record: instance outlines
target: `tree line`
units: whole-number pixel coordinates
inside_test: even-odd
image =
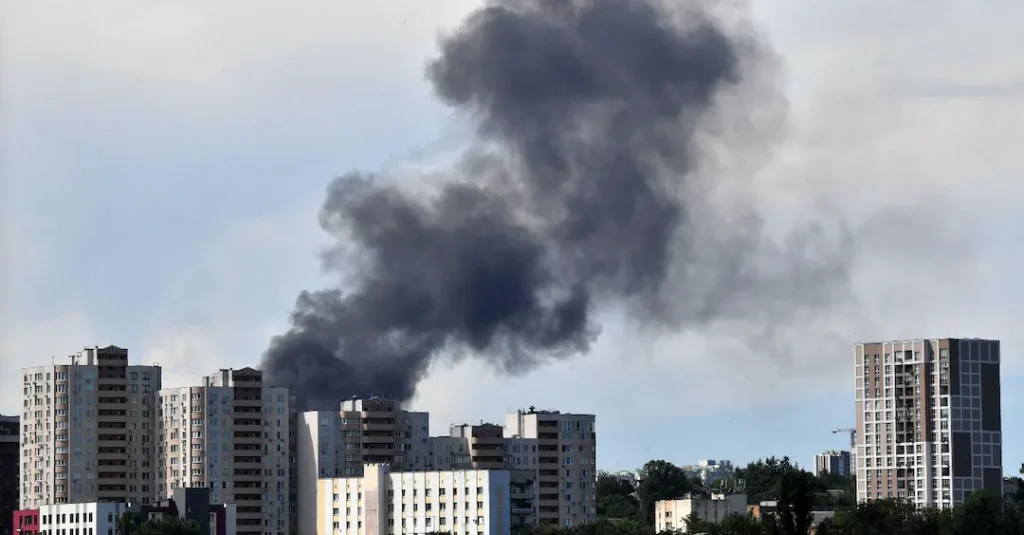
[[[774,457],[753,462],[735,472],[735,477],[706,485],[671,463],[659,460],[646,463],[635,480],[610,474],[600,474],[597,486],[598,522],[575,527],[543,526],[523,528],[516,535],[650,535],[655,532],[654,505],[658,500],[680,498],[687,493],[706,494],[715,491],[740,491],[746,493],[750,506],[769,500],[777,503],[774,511],[758,519],[749,514],[733,515],[716,524],[705,522],[693,516],[685,521],[687,532],[711,535],[807,535],[812,527],[813,512],[831,511],[833,515],[814,526],[816,535],[1024,535],[1024,488],[1006,498],[981,492],[973,494],[962,506],[945,510],[916,507],[908,502],[892,499],[856,504],[855,479],[832,475],[817,477],[803,470],[788,459]]]

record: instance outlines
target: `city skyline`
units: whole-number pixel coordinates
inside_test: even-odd
[[[335,284],[320,273],[319,253],[329,244],[316,218],[329,179],[354,168],[391,170],[408,177],[449,158],[472,134],[464,121],[439,105],[423,79],[423,60],[436,52],[436,31],[454,26],[477,2],[449,1],[442,8],[398,0],[386,10],[370,4],[349,10],[329,2],[301,14],[254,1],[242,15],[209,5],[193,10],[166,6],[157,14],[97,6],[54,16],[46,2],[4,3],[0,35],[6,135],[0,137],[5,206],[0,264],[4,307],[0,311],[0,413],[18,413],[18,371],[25,361],[47,364],[88,342],[129,348],[144,364],[161,363],[167,385],[189,385],[208,369],[255,367],[273,335],[284,332],[298,291]],[[507,377],[471,358],[448,357],[431,368],[413,404],[444,422],[475,422],[528,404],[599,414],[604,436],[598,463],[609,469],[632,469],[654,457],[688,465],[702,458],[727,458],[739,464],[767,455],[788,455],[807,468],[820,450],[847,447],[830,429],[854,426],[853,384],[848,375],[849,347],[857,341],[969,335],[1002,339],[1005,350],[1003,411],[1024,408],[1019,319],[1023,312],[1020,203],[1024,195],[1014,172],[1023,164],[1013,141],[1024,136],[1020,86],[1002,51],[1021,48],[1015,7],[1001,4],[983,12],[951,3],[921,8],[878,2],[756,2],[752,14],[778,50],[783,92],[790,106],[787,135],[748,159],[722,161],[733,170],[758,167],[759,199],[773,224],[817,213],[806,204],[849,212],[851,224],[878,229],[877,245],[853,258],[854,288],[843,307],[788,329],[763,334],[765,346],[741,344],[728,324],[669,334],[642,330],[611,311],[601,320],[603,331],[588,355],[545,365],[522,377]],[[1024,428],[1006,421],[1004,471],[1013,476],[1013,460],[1024,459]],[[190,29],[187,44],[165,30],[167,24]],[[706,440],[687,444],[685,430],[701,429]],[[926,219],[904,219],[907,207]]]

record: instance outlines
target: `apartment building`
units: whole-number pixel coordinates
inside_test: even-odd
[[[995,340],[943,338],[857,344],[854,351],[857,435],[856,466],[858,501],[864,501],[892,497],[905,498],[919,505],[946,508],[961,504],[974,491],[983,489],[995,493],[1002,493],[1002,447],[1000,397],[1000,342]]]
[[[21,447],[21,509],[33,509],[52,504],[101,501],[117,501],[147,503],[156,496],[155,473],[156,436],[155,432],[157,392],[161,389],[161,369],[157,366],[129,366],[127,349],[110,346],[89,348],[71,357],[67,364],[22,368],[23,400]]]
[[[520,440],[519,446],[530,444],[532,450],[532,442],[523,443],[522,439],[536,440],[536,467],[537,509],[539,524],[552,524],[569,527],[590,523],[596,520],[596,486],[597,476],[595,415],[563,413],[556,411],[538,410],[532,408],[505,415],[504,437]]]
[[[707,497],[684,496],[678,499],[662,500],[655,502],[655,532],[660,533],[668,531],[674,531],[680,533],[688,533],[688,526],[686,521],[691,515],[695,515],[700,519],[709,523],[719,523],[730,515],[747,515],[747,494],[728,494],[714,493]]]
[[[509,503],[510,474],[503,470],[473,470],[394,472],[386,465],[367,464],[361,477],[322,479],[317,483],[315,534],[320,535],[383,535],[388,534],[446,532],[455,535],[509,535],[511,531]]]
[[[841,451],[832,450],[821,453],[815,456],[815,461],[814,474],[819,477],[827,474],[831,474],[843,477],[848,477],[852,474],[851,467],[851,456],[849,451]]]
[[[292,455],[289,428],[295,398],[288,388],[263,386],[261,371],[250,368],[222,370],[205,378],[202,385],[161,390],[159,394],[159,457],[161,461],[157,475],[161,497],[171,497],[176,489],[192,487],[210,488],[210,501],[234,503],[237,535],[283,535],[289,532],[291,519],[289,507]]]
[[[507,470],[510,476],[510,506],[512,527],[537,525],[537,439],[505,438],[503,426],[486,423],[478,425],[463,424],[450,426],[449,436],[430,437],[430,453],[427,457],[426,471],[471,470]]]
[[[425,412],[405,411],[396,401],[378,397],[342,401],[338,411],[314,411],[297,414],[295,427],[296,463],[296,489],[298,534],[312,533],[315,529],[316,515],[315,507],[318,479],[328,477],[360,477],[365,463],[381,463],[390,465],[396,470],[417,470],[426,468],[429,454],[429,415]]]
[[[20,475],[20,427],[19,416],[0,416],[0,535],[11,535],[15,531],[14,512],[19,509]]]

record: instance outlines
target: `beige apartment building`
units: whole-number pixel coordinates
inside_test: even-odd
[[[995,340],[943,338],[857,344],[854,351],[855,363],[857,450],[855,454],[858,501],[864,501],[894,497],[907,499],[918,505],[948,508],[961,504],[973,491],[980,490],[1002,493],[1002,449],[1000,395],[1000,342]]]
[[[424,469],[429,453],[429,413],[403,410],[395,400],[378,397],[342,401],[338,411],[312,411],[296,415],[297,524],[299,534],[315,533],[317,483],[320,478],[362,477],[365,463],[388,464],[394,471]]]
[[[157,498],[156,475],[156,429],[157,394],[161,387],[161,369],[157,366],[129,366],[127,349],[110,346],[88,348],[70,358],[66,364],[22,368],[23,390],[20,505],[22,509],[35,509],[45,505],[82,502],[115,501],[147,504]]]
[[[294,402],[289,388],[263,386],[261,371],[250,368],[222,370],[204,379],[203,385],[161,390],[159,394],[159,428],[161,465],[158,472],[158,482],[163,496],[171,496],[177,487],[209,487],[211,502],[235,504],[236,532],[240,535],[286,535],[290,530],[289,498],[290,462],[289,420]]]
[[[506,414],[504,433],[506,438],[517,439],[519,448],[531,443],[522,444],[522,439],[536,440],[537,513],[539,524],[551,524],[569,527],[590,523],[596,520],[596,486],[597,476],[595,415],[563,413],[556,411],[537,410],[532,408]],[[517,453],[527,459],[531,458],[529,454]],[[506,456],[514,458],[516,454]]]

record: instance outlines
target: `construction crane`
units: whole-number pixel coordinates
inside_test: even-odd
[[[852,428],[836,428],[832,430],[832,434],[845,433],[849,433],[850,439],[850,448],[851,456],[856,450],[856,429]]]

